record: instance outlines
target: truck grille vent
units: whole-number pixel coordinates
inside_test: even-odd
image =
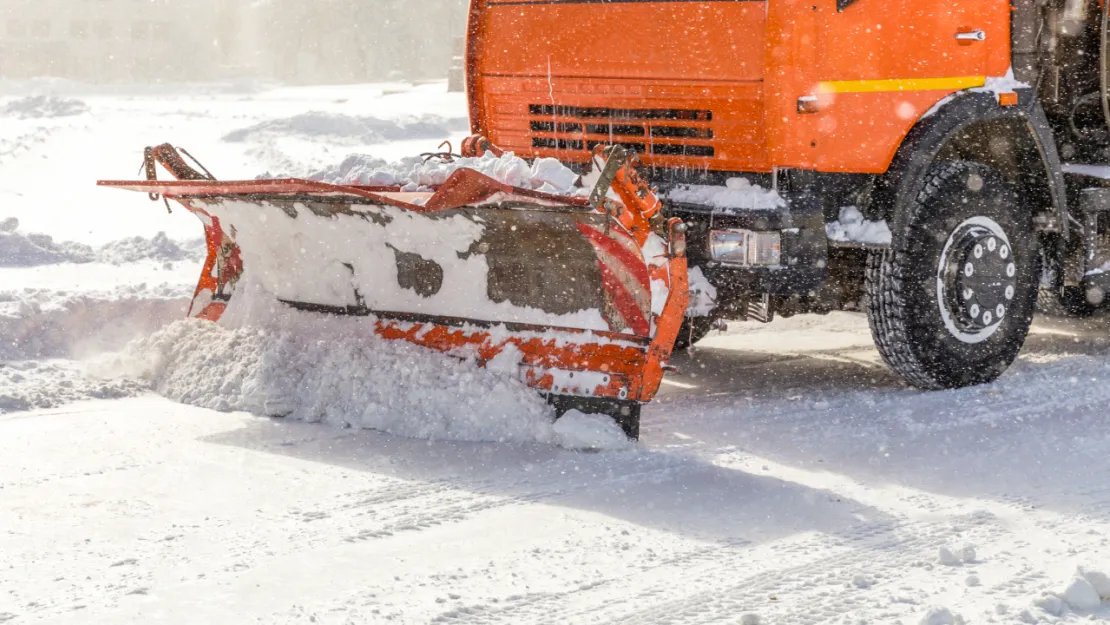
[[[637,153],[667,156],[713,157],[716,151],[712,145],[691,143],[676,140],[713,140],[714,132],[708,123],[713,119],[712,111],[675,109],[628,109],[534,104],[529,106],[532,147],[561,150],[592,150],[599,144],[618,144]],[[633,140],[630,138],[648,138],[652,141]],[[674,124],[683,121],[693,122],[688,125]],[[534,136],[539,133],[555,136]],[[658,138],[664,141],[659,143],[653,141]]]

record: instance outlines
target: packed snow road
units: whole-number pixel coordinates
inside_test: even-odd
[[[544,445],[438,442],[187,407],[152,397],[82,403],[0,417],[0,550],[8,566],[0,569],[0,613],[13,622],[520,623],[886,623],[949,622],[1066,622],[1110,617],[1110,608],[1084,594],[1090,583],[1072,581],[1080,565],[1094,572],[1110,568],[1110,464],[1105,420],[1110,378],[1105,341],[1108,325],[1079,329],[1042,324],[1016,369],[992,386],[929,394],[903,388],[878,365],[861,317],[833,315],[760,326],[739,325],[682,360],[663,397],[645,411],[643,443],[628,452],[581,453]]]
[[[297,173],[333,166],[351,151],[389,159],[434,148],[440,137],[464,134],[465,102],[439,85],[287,89],[143,91],[120,96],[52,83],[0,86],[0,476],[0,623],[641,623],[905,624],[1074,622],[1110,619],[1110,437],[1105,426],[1110,398],[1110,320],[1081,324],[1039,319],[1018,363],[997,384],[932,394],[906,388],[879,363],[863,316],[844,314],[735,325],[679,358],[657,401],[645,408],[641,443],[597,454],[563,448],[547,423],[506,424],[514,409],[534,420],[533,400],[481,377],[483,396],[458,407],[486,420],[451,419],[442,400],[472,372],[438,372],[436,392],[419,397],[409,385],[423,374],[391,351],[403,397],[390,401],[339,376],[315,375],[313,396],[280,400],[323,403],[333,417],[314,423],[225,411],[271,400],[284,379],[307,380],[305,360],[286,362],[304,344],[256,334],[165,324],[183,315],[198,269],[198,225],[190,215],[92,186],[96,178],[130,178],[142,145],[180,140],[218,174]],[[344,369],[333,348],[324,363],[340,372],[374,367],[376,353],[336,340],[356,358]],[[443,423],[418,423],[421,407]]]

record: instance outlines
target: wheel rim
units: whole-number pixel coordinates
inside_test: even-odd
[[[1018,287],[1017,268],[1013,258],[1013,249],[1003,228],[991,218],[980,216],[965,220],[951,232],[939,258],[937,273],[937,301],[945,326],[954,337],[965,343],[977,343],[987,339],[996,332],[1009,313]]]

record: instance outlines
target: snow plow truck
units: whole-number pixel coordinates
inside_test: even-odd
[[[168,145],[146,149],[146,181],[101,181],[182,204],[204,223],[209,252],[189,315],[229,323],[254,299],[319,314],[371,316],[377,334],[487,363],[511,361],[520,379],[546,395],[557,411],[608,412],[633,438],[638,434],[640,406],[654,397],[672,351],[701,339],[721,318],[769,321],[776,316],[864,310],[883,360],[909,383],[926,390],[959,387],[995,380],[1018,355],[1038,304],[1079,316],[1101,306],[1110,283],[1107,219],[1110,195],[1101,167],[1110,149],[1106,6],[1090,0],[895,0],[472,0],[467,21],[466,84],[473,136],[463,144],[462,158],[510,152],[529,159],[554,158],[581,174],[576,190],[554,194],[505,184],[472,169],[459,168],[442,184],[420,189],[329,184],[301,179],[218,181]],[[687,290],[696,270],[705,280],[694,297]],[[178,180],[157,181],[158,164]],[[708,292],[712,306],[690,306]]]
[[[679,335],[680,348],[709,332],[715,317],[756,319],[841,310],[865,310],[878,349],[888,366],[912,385],[928,390],[991,382],[1010,365],[1023,345],[1040,294],[1042,307],[1084,315],[1102,303],[1110,286],[1107,216],[1110,194],[1098,163],[1107,163],[1110,138],[1107,2],[1081,0],[473,0],[470,6],[467,61],[471,130],[516,153],[583,164],[597,144],[615,144],[639,155],[664,202],[664,214],[687,224],[688,263],[701,268],[717,291],[717,309],[709,316],[689,317]],[[757,186],[773,191],[775,202],[751,192]]]

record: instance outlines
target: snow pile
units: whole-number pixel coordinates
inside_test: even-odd
[[[739,210],[772,210],[784,207],[786,203],[775,190],[751,184],[746,178],[729,178],[724,186],[684,184],[675,186],[666,193],[667,199],[676,202],[708,206],[726,211],[730,209]]]
[[[108,399],[134,396],[147,391],[145,385],[138,381],[120,378],[106,379],[91,377],[76,363],[61,361],[27,361],[0,363],[0,414],[33,409],[50,408],[83,399]]]
[[[57,243],[49,235],[34,233],[23,233],[19,231],[19,221],[12,216],[0,222],[0,267],[27,267],[66,262],[91,262],[95,257],[93,249],[86,245],[71,242]]]
[[[14,100],[0,107],[0,116],[13,117],[22,119],[52,118],[74,116],[88,112],[89,107],[81,100],[42,95],[30,96]]]
[[[401,341],[388,341],[373,334],[372,320],[360,318],[329,318],[291,312],[284,322],[265,327],[228,328],[198,320],[181,320],[147,338],[131,343],[122,359],[100,363],[116,370],[129,369],[163,395],[180,402],[223,411],[235,410],[349,427],[374,429],[414,438],[478,441],[551,442],[554,438],[550,411],[538,394],[509,376]]]
[[[49,235],[38,233],[25,233],[19,230],[19,221],[13,217],[0,221],[0,267],[32,267],[60,263],[78,263],[101,262],[113,264],[128,263],[149,260],[164,262],[187,260],[202,260],[205,254],[204,241],[200,239],[179,243],[172,240],[162,231],[152,238],[134,237],[109,243],[95,249],[87,245],[73,242],[57,242]]]
[[[312,140],[341,141],[347,143],[371,144],[397,140],[445,137],[454,132],[463,131],[469,127],[466,118],[445,118],[435,115],[425,115],[399,120],[390,120],[367,116],[354,116],[316,111],[312,111],[290,117],[267,120],[226,134],[223,139],[230,142],[243,142],[253,140],[267,140],[280,137],[296,137]]]
[[[193,286],[166,284],[150,286],[140,283],[107,290],[76,293],[46,289],[27,289],[16,291],[0,291],[0,360],[17,360],[66,357],[108,349],[118,349],[137,336],[150,333],[185,314]]]
[[[1079,566],[1076,573],[1061,592],[1050,592],[1033,601],[1033,608],[1038,609],[1054,617],[1061,617],[1070,610],[1080,614],[1093,612],[1101,609],[1106,602],[1110,602],[1110,577],[1100,571]],[[1036,621],[1027,619],[1029,623]]]
[[[202,260],[206,254],[204,239],[196,239],[182,243],[172,240],[162,231],[151,238],[137,236],[111,242],[99,248],[96,253],[96,258],[101,262],[113,264],[129,263],[150,260],[162,262],[170,262],[188,260]]]
[[[488,152],[479,157],[456,158],[450,161],[437,158],[425,160],[419,157],[411,157],[392,163],[365,155],[351,155],[339,164],[310,174],[309,179],[336,184],[386,186],[400,186],[415,190],[441,184],[457,169],[473,169],[506,184],[556,194],[571,194],[576,192],[579,175],[555,159],[549,158],[537,159],[531,164],[507,151],[500,158]]]
[[[840,208],[839,221],[826,224],[826,234],[830,240],[840,242],[849,242],[876,245],[888,245],[891,241],[891,233],[885,220],[875,221],[867,221],[856,206],[848,206]]]
[[[554,433],[558,444],[563,447],[573,449],[617,450],[630,448],[633,444],[613,419],[605,415],[585,414],[577,410],[569,410],[555,422]]]

